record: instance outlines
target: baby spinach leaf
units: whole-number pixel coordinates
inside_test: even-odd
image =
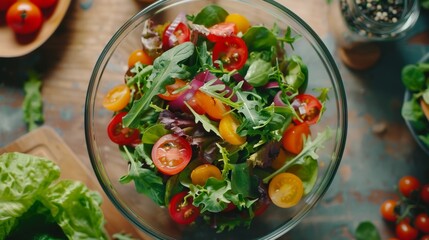
[[[318,164],[317,160],[309,156],[305,157],[304,157],[303,161],[298,164],[295,165],[290,167],[290,171],[294,173],[296,175],[302,180],[304,188],[304,193],[305,195],[309,193],[313,188],[316,182],[318,174]]]
[[[256,51],[270,50],[277,45],[277,38],[270,30],[263,26],[252,26],[252,27],[248,29],[242,38],[245,42],[248,48],[249,52]]]
[[[247,72],[245,76],[246,81],[250,84],[255,87],[259,87],[265,85],[269,80],[270,70],[272,67],[270,62],[265,61],[261,59],[256,59],[258,60],[253,61],[249,67]]]
[[[168,133],[168,131],[164,126],[163,124],[156,124],[149,127],[143,132],[142,143],[145,144],[155,144],[158,139],[164,135]]]
[[[359,224],[355,232],[355,234],[356,240],[381,240],[380,234],[379,233],[377,229],[373,223],[369,221],[364,221]]]
[[[224,9],[221,7],[217,5],[209,5],[205,7],[193,18],[193,23],[203,25],[207,27],[210,27],[218,23],[220,23],[224,21],[226,17],[229,13]]]
[[[152,76],[148,77],[151,84],[140,99],[135,101],[132,107],[128,113],[123,119],[123,123],[125,127],[132,127],[137,128],[140,119],[144,111],[149,107],[153,97],[160,93],[168,84],[172,84],[175,78],[180,78],[185,79],[189,73],[178,64],[192,55],[194,51],[194,45],[190,42],[186,42],[176,46],[165,52],[154,61]]]
[[[422,90],[425,86],[426,82],[425,83],[426,80],[424,72],[416,65],[408,65],[403,68],[401,73],[402,75],[402,81],[406,88],[412,91],[418,91]]]

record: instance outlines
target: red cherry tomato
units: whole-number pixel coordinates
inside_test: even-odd
[[[0,11],[4,11],[8,9],[11,5],[15,3],[18,0],[1,0],[0,3]]]
[[[425,235],[423,236],[418,240],[429,240],[429,235]]]
[[[403,220],[396,225],[396,230],[395,228],[396,236],[401,240],[412,240],[417,239],[418,235],[418,230],[413,227],[410,225],[408,220],[406,219],[407,220]]]
[[[171,24],[166,27],[163,33],[162,40],[162,45],[164,50],[167,50],[175,46],[185,42],[190,41],[190,31],[186,24],[185,24],[181,22],[179,23],[178,23],[177,27],[173,29],[170,28]]]
[[[216,43],[213,49],[213,53],[212,58],[213,62],[220,60],[223,64],[223,66],[226,70],[231,71],[235,69],[238,70],[242,68],[245,64],[248,57],[248,51],[247,47],[245,43],[241,38],[232,36],[234,37],[225,37],[222,41],[216,42]]]
[[[420,184],[419,180],[415,177],[411,176],[405,176],[400,179],[398,184],[399,190],[403,196],[408,197],[406,198],[410,197],[411,193],[420,189]]]
[[[390,199],[383,202],[380,207],[380,212],[382,216],[386,221],[393,222],[397,220],[397,216],[395,212],[395,208],[397,205],[398,204],[397,201]]]
[[[191,197],[184,199],[187,194],[186,192],[181,192],[175,195],[174,195],[170,202],[169,207],[169,212],[172,219],[176,222],[180,224],[189,224],[195,221],[198,216],[200,215],[200,211],[198,207],[195,206],[191,203],[193,202]]]
[[[174,92],[186,86],[186,82],[180,79],[176,79],[174,83],[166,86],[166,92],[162,94],[158,94],[159,97],[165,100],[170,101],[177,99],[178,97],[184,93],[184,91]]]
[[[414,220],[414,226],[419,230],[425,234],[429,234],[429,215],[425,213],[421,213],[417,215]]]
[[[289,152],[294,154],[298,154],[302,151],[304,138],[305,137],[309,136],[311,134],[310,130],[309,125],[305,123],[305,124],[296,125],[292,125],[287,128],[283,134],[282,141],[283,148]]]
[[[226,37],[234,36],[238,33],[238,29],[235,23],[229,22],[230,23],[225,22],[224,23],[220,23],[213,26],[208,29],[209,30],[209,34],[207,37],[209,41],[214,42],[221,41]]]
[[[28,1],[19,1],[10,6],[6,14],[6,21],[8,26],[17,34],[28,34],[33,33],[37,31],[41,28],[43,20],[43,16],[41,11],[39,7],[32,3]]]
[[[312,95],[308,94],[298,94],[294,99],[292,103],[292,105],[300,118],[301,119],[298,119],[294,118],[293,120],[296,125],[301,124],[304,122],[311,125],[317,123],[320,117],[322,106],[322,105],[318,99]]]
[[[168,134],[161,137],[154,145],[151,153],[152,159],[155,165],[159,171],[167,175],[173,175],[178,173],[182,171],[187,165],[189,163],[192,156],[192,150],[189,142],[183,138],[174,134]]]
[[[41,8],[46,8],[53,7],[57,2],[57,0],[29,0],[32,2],[36,5]]]
[[[128,113],[126,112],[121,112],[119,113],[113,117],[109,124],[107,129],[108,135],[111,141],[117,144],[122,145],[130,145],[135,144],[140,142],[140,134],[138,130],[136,129],[128,128],[124,128],[122,124],[122,118]]]
[[[429,204],[429,184],[424,184],[426,185],[423,185],[420,191],[420,197],[423,202],[427,204]]]

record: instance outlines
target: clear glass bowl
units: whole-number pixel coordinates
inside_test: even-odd
[[[203,238],[214,239],[273,239],[281,236],[298,224],[323,196],[334,177],[339,166],[345,145],[347,129],[347,113],[346,98],[342,80],[334,60],[322,41],[307,24],[287,8],[274,1],[246,0],[169,0],[158,1],[141,11],[127,21],[116,33],[108,43],[102,52],[93,70],[88,89],[85,110],[85,129],[88,152],[95,173],[106,194],[117,208],[133,223],[143,231],[155,238],[166,239],[199,239]],[[318,96],[314,88],[327,87],[331,88],[323,117],[319,123],[311,127],[313,135],[329,127],[333,130],[333,135],[323,149],[319,149],[319,172],[316,184],[312,191],[302,199],[300,203],[293,208],[283,209],[272,206],[262,215],[254,220],[249,229],[240,229],[219,234],[206,226],[199,225],[181,226],[171,221],[167,208],[161,208],[145,196],[137,193],[132,183],[124,185],[118,182],[119,178],[128,172],[127,162],[122,158],[117,145],[111,142],[108,138],[106,128],[112,116],[111,112],[104,109],[102,105],[102,100],[107,91],[122,81],[127,68],[127,61],[130,53],[141,46],[140,38],[143,22],[149,18],[155,19],[159,22],[172,21],[176,15],[182,12],[189,14],[197,14],[204,6],[215,3],[219,5],[231,13],[239,13],[245,16],[254,24],[264,23],[269,28],[276,22],[283,31],[289,25],[294,33],[302,36],[294,45],[294,50],[288,49],[289,53],[300,55],[309,70],[309,84],[306,91]]]

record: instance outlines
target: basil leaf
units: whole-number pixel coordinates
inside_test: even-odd
[[[262,59],[258,59],[254,61],[253,61],[249,67],[247,72],[245,76],[246,81],[250,84],[255,87],[259,87],[265,85],[269,80],[270,71],[271,67],[271,63],[263,60]]]
[[[249,52],[253,51],[257,51],[270,50],[277,45],[277,39],[276,37],[270,30],[263,26],[251,26],[253,27],[249,28],[242,38],[245,41],[248,48]]]
[[[358,226],[355,232],[355,234],[356,240],[381,240],[380,234],[374,224],[368,221],[364,221],[366,222],[361,222]]]
[[[149,107],[153,97],[162,91],[166,85],[172,84],[175,78],[187,78],[188,72],[178,65],[180,62],[190,57],[194,51],[194,45],[190,42],[186,42],[176,46],[165,52],[154,61],[153,70],[152,74],[150,78],[152,84],[150,86],[144,94],[139,100],[136,100],[128,113],[123,119],[123,125],[126,127],[138,128],[140,119],[144,112]]]
[[[194,24],[198,24],[203,25],[206,27],[210,27],[218,23],[219,23],[223,22],[228,15],[229,14],[226,10],[219,6],[215,5],[209,5],[204,8],[194,17],[193,22]]]

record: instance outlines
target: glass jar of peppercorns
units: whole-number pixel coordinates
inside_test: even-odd
[[[337,45],[343,50],[355,50],[352,48],[358,48],[358,52],[347,52],[348,56],[353,55],[358,55],[361,60],[361,64],[369,65],[371,61],[375,61],[373,57],[371,59],[363,58],[362,51],[370,56],[378,56],[377,48],[371,43],[376,42],[394,40],[402,37],[413,27],[417,20],[420,12],[419,5],[419,0],[333,0],[330,7],[329,18],[329,23]]]

